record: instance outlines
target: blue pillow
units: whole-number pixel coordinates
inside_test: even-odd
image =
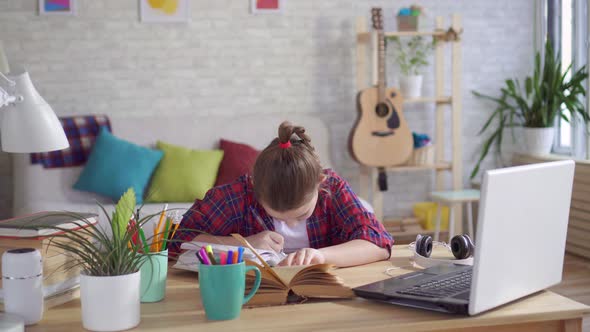
[[[134,188],[137,198],[137,204],[142,204],[142,196],[153,172],[163,156],[164,152],[140,146],[113,136],[107,129],[103,128],[99,134],[85,166],[73,188],[79,190],[97,193],[111,198],[116,202],[129,187]]]

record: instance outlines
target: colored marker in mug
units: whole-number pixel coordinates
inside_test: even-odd
[[[228,250],[227,257],[227,263],[228,265],[233,263],[233,256],[234,252],[230,250],[229,252]]]

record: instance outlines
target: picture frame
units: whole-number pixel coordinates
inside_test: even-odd
[[[190,0],[166,1],[161,1],[139,0],[140,12],[140,22],[145,23],[188,23],[190,18]]]
[[[268,14],[281,13],[283,8],[283,4],[284,0],[250,0],[250,10],[252,14]]]
[[[39,11],[39,15],[59,15],[72,16],[76,15],[77,7],[77,0],[38,0]]]

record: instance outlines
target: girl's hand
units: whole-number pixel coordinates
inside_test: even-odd
[[[284,240],[283,236],[275,232],[267,230],[256,234],[246,237],[247,241],[256,249],[261,249],[272,250],[276,252],[280,252],[283,248]]]
[[[304,248],[290,254],[277,265],[281,266],[304,265],[316,264],[320,264],[325,263],[326,259],[322,252],[319,250],[311,248]]]

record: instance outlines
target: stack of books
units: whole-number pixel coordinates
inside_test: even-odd
[[[70,231],[79,231],[83,237],[84,233],[81,229],[97,223],[99,215],[88,213],[73,213],[87,220],[88,224],[81,222],[79,218],[71,217],[62,212],[45,211],[33,214],[0,221],[0,258],[5,251],[20,248],[34,248],[40,251],[43,262],[43,281],[46,309],[69,301],[79,297],[79,282],[80,268],[70,254],[55,245],[56,242],[69,240],[54,236],[64,232],[56,229],[49,229],[42,226],[56,227]],[[41,226],[36,229],[30,229],[30,225]],[[0,302],[2,302],[2,292],[0,292]],[[0,278],[0,288],[3,282]],[[0,273],[2,272],[0,264]]]

